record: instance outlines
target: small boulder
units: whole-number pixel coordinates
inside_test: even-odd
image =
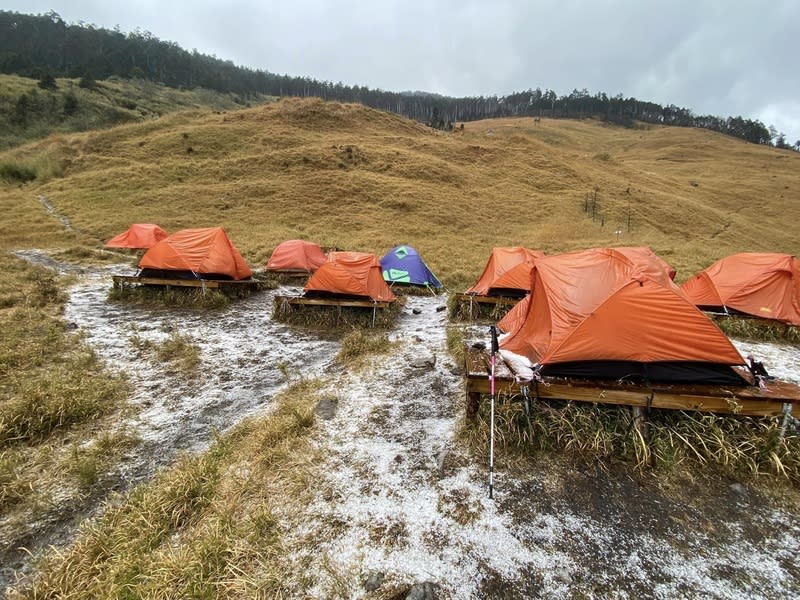
[[[732,483],[729,487],[732,491],[738,495],[742,495],[742,496],[746,494],[746,489],[744,485],[740,483],[736,482],[737,483]]]
[[[437,597],[436,592],[436,584],[429,582],[422,582],[414,585],[411,589],[406,597],[406,600],[436,600]]]
[[[411,361],[409,364],[412,368],[421,369],[429,369],[434,367],[436,363],[436,354],[431,354],[429,355],[424,355]]]
[[[385,577],[384,573],[378,572],[372,572],[367,578],[364,587],[367,592],[373,592],[379,589],[383,584]]]

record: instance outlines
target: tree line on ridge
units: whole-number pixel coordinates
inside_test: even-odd
[[[396,113],[441,129],[451,129],[455,123],[489,118],[519,116],[574,118],[596,117],[631,128],[638,122],[709,129],[753,143],[800,150],[800,140],[791,146],[783,134],[759,121],[736,116],[724,118],[711,115],[695,115],[690,109],[599,92],[592,94],[584,88],[562,96],[549,89],[533,88],[503,96],[451,97],[422,92],[394,92],[303,77],[284,75],[238,66],[231,61],[183,49],[177,43],[162,41],[146,31],[136,30],[127,34],[83,23],[69,24],[53,11],[43,15],[29,15],[0,10],[0,71],[47,81],[53,77],[81,78],[85,82],[112,77],[139,78],[178,88],[206,88],[247,98],[256,94],[275,96],[313,97],[361,104]]]

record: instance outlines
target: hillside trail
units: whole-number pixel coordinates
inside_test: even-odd
[[[691,478],[679,493],[660,485],[656,479],[633,477],[629,467],[576,463],[551,454],[526,462],[526,471],[515,470],[502,450],[498,450],[494,500],[488,498],[486,457],[475,457],[459,439],[464,405],[462,377],[446,349],[446,297],[410,296],[389,336],[397,345],[388,353],[367,357],[364,366],[344,369],[333,360],[340,343],[321,334],[272,321],[273,294],[300,291],[292,288],[260,293],[218,310],[200,311],[144,307],[108,301],[111,275],[124,267],[88,268],[59,263],[43,252],[27,251],[17,255],[77,276],[64,312],[68,326],[80,332],[109,369],[124,372],[132,384],[131,409],[118,425],[133,430],[142,442],[125,455],[117,468],[118,491],[150,478],[182,452],[203,452],[218,431],[222,434],[248,415],[268,414],[272,397],[288,384],[293,373],[322,380],[327,398],[335,399],[336,414],[320,417],[315,442],[325,458],[301,524],[289,532],[287,581],[313,578],[313,589],[304,589],[303,597],[398,598],[616,597],[620,598],[702,596],[716,598],[797,597],[800,593],[800,522],[796,508],[776,506],[749,486],[727,481],[711,487]],[[84,504],[57,507],[47,519],[32,525],[28,548],[35,555],[48,546],[62,547],[72,542],[79,520],[96,516],[105,497],[93,497]],[[145,341],[159,344],[178,332],[198,347],[202,365],[190,378],[147,353]],[[785,365],[779,368],[797,378],[798,349],[766,344],[762,347]],[[21,553],[12,568],[20,573],[30,571],[32,559]],[[468,328],[470,343],[488,334],[484,327]]]

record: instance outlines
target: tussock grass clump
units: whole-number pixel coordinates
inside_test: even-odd
[[[654,468],[659,469],[692,468],[712,466],[743,476],[777,475],[800,483],[800,432],[788,427],[784,438],[780,439],[782,418],[723,416],[680,411],[654,410],[645,417],[646,439],[636,426],[631,409],[596,404],[550,401],[532,402],[530,414],[526,415],[523,403],[497,403],[495,442],[512,456],[554,451],[562,452],[579,461],[606,460],[624,460],[639,470]],[[482,451],[488,443],[489,402],[482,402],[476,426],[464,428],[464,438],[473,449]]]
[[[142,355],[147,355],[165,365],[170,370],[175,370],[187,377],[197,374],[202,361],[199,347],[192,336],[172,331],[167,338],[160,342],[145,339],[134,333],[130,338],[131,345]]]
[[[194,288],[182,288],[175,287],[167,289],[161,286],[125,286],[113,287],[109,292],[108,298],[112,301],[127,302],[147,306],[165,306],[173,308],[212,309],[218,309],[223,308],[231,302],[231,297],[218,289],[205,290]]]
[[[465,342],[464,342],[466,333],[464,326],[450,324],[446,328],[446,346],[449,353],[453,358],[456,364],[457,365],[461,366],[465,364]]]
[[[272,318],[280,322],[316,329],[340,331],[352,329],[369,328],[389,329],[393,327],[402,310],[404,302],[401,297],[384,308],[352,307],[305,305],[291,305],[280,297],[276,297]]]
[[[451,321],[466,321],[497,322],[514,306],[507,304],[500,304],[480,303],[466,299],[461,299],[452,294],[448,299],[448,316]]]
[[[5,383],[0,389],[0,447],[13,443],[39,441],[56,430],[95,419],[116,407],[125,395],[127,388],[121,378],[104,372],[95,354],[82,346],[78,337],[67,337],[62,324],[41,311],[38,302],[36,308],[17,308],[2,318],[4,334],[0,347],[0,377]]]
[[[361,329],[355,329],[343,337],[340,350],[335,359],[342,363],[350,363],[357,362],[368,356],[378,354],[385,353],[397,346],[397,342],[390,341],[385,333],[368,333]]]
[[[49,369],[48,375],[32,380],[12,376],[7,380],[14,389],[14,398],[0,404],[0,448],[12,443],[40,441],[56,430],[93,420],[109,412],[121,399],[121,383],[118,378],[100,375],[93,359],[88,361],[70,361],[70,365],[62,365]]]
[[[269,417],[247,420],[230,433],[216,440],[209,450],[200,456],[183,458],[152,481],[139,486],[115,503],[95,522],[84,525],[75,544],[62,552],[53,551],[43,562],[35,579],[10,590],[9,598],[37,597],[109,597],[196,598],[286,597],[304,594],[290,583],[283,533],[301,524],[301,508],[309,501],[308,490],[319,457],[310,437],[315,425],[314,407],[319,398],[319,382],[306,380],[296,383],[279,396],[277,410]]]
[[[728,316],[715,316],[714,321],[727,336],[734,338],[757,341],[774,342],[786,342],[794,344],[800,343],[800,327],[793,326],[777,322],[772,322],[761,319],[753,319],[744,317]]]

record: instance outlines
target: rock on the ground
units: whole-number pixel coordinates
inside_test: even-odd
[[[329,397],[320,399],[315,409],[315,414],[324,420],[332,420],[336,415],[338,407],[338,401],[336,398]]]
[[[367,592],[371,592],[375,591],[380,588],[383,584],[385,577],[384,573],[378,572],[374,572],[369,575],[364,585],[364,587]]]
[[[406,600],[435,600],[437,596],[436,593],[436,585],[431,582],[417,583],[413,586],[406,597]]]
[[[430,354],[428,355],[424,355],[412,360],[409,364],[410,367],[420,369],[429,369],[434,367],[436,363],[436,358],[435,354]]]

